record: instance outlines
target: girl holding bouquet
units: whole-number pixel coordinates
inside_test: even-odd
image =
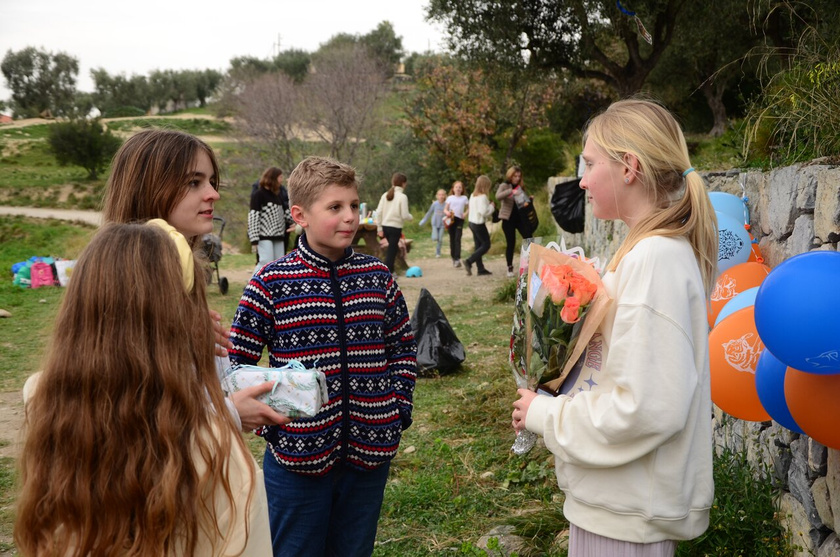
[[[617,101],[587,125],[583,155],[586,166],[580,187],[585,190],[596,218],[621,220],[629,226],[629,234],[608,266],[602,283],[613,301],[578,364],[583,366],[576,380],[557,397],[540,396],[521,388],[512,415],[516,431],[527,429],[543,437],[555,458],[559,487],[565,492],[564,515],[571,522],[569,556],[673,556],[678,540],[695,538],[707,530],[713,495],[711,409],[706,305],[714,279],[717,256],[716,218],[702,179],[691,166],[683,133],[672,115],[659,104],[643,100]]]

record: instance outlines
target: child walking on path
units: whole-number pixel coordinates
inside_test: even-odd
[[[482,175],[477,179],[475,189],[469,200],[469,208],[468,212],[469,226],[474,238],[475,250],[463,263],[467,275],[472,275],[472,265],[476,263],[478,276],[493,274],[484,267],[482,256],[491,248],[490,236],[485,221],[492,216],[495,206],[488,198],[488,194],[491,184],[489,177]]]
[[[140,132],[129,138],[118,151],[113,160],[104,198],[103,219],[106,223],[149,222],[164,229],[177,244],[186,285],[204,300],[205,280],[204,269],[195,259],[193,252],[203,235],[212,232],[215,201],[219,199],[219,168],[214,152],[206,143],[192,135],[173,130],[153,129]],[[283,423],[289,420],[256,398],[274,387],[272,382],[266,382],[261,385],[242,390],[225,399],[228,409],[246,431],[262,425]],[[214,311],[209,311],[216,330],[217,355],[226,359],[225,347],[229,347],[228,332],[220,325],[221,315]],[[145,265],[158,265],[153,260],[147,260]],[[219,369],[226,367],[224,363],[219,363]]]
[[[569,556],[674,556],[676,540],[693,539],[707,530],[713,497],[711,412],[707,315],[706,306],[715,275],[718,242],[715,216],[702,179],[691,166],[683,133],[671,114],[658,104],[641,100],[618,101],[591,121],[584,133],[585,172],[581,182],[596,218],[623,220],[630,232],[610,263],[602,282],[614,302],[582,357],[580,377],[555,398],[520,389],[512,416],[515,430],[526,429],[542,436],[555,457],[557,479],[565,495],[563,513],[571,523]]]
[[[301,162],[288,178],[292,217],[304,230],[298,248],[257,272],[244,291],[231,328],[231,360],[243,364],[256,364],[267,346],[270,366],[279,368],[293,360],[326,373],[329,400],[315,418],[295,420],[286,425],[260,428],[257,433],[266,439],[264,467],[275,556],[371,556],[390,463],[397,452],[401,434],[410,425],[416,370],[416,346],[405,301],[389,269],[375,257],[354,252],[350,246],[359,223],[359,200],[354,168],[329,159],[311,156]]]
[[[79,258],[60,308],[45,370],[29,379],[25,386],[25,439],[21,457],[21,491],[17,500],[15,538],[18,549],[25,555],[231,555],[262,556],[270,552],[270,532],[262,474],[244,443],[230,414],[223,411],[224,399],[213,361],[214,332],[205,300],[185,283],[179,254],[169,235],[158,227],[135,224],[108,224],[99,230]]]
[[[450,191],[450,195],[446,198],[444,211],[445,215],[450,221],[448,230],[450,239],[450,253],[454,267],[461,267],[461,245],[464,221],[468,213],[468,198],[465,194],[465,190],[461,181],[454,182]]]
[[[407,177],[400,173],[395,173],[392,178],[392,184],[390,188],[380,199],[376,213],[377,224],[380,229],[380,236],[384,236],[388,243],[386,253],[385,264],[393,274],[394,266],[404,223],[414,218],[409,211],[408,199],[404,192],[407,182]]]
[[[432,231],[431,236],[432,240],[436,242],[436,257],[440,258],[445,227],[443,222],[446,196],[446,191],[440,188],[436,194],[436,200],[432,202],[427,212],[418,224],[422,226],[431,219],[431,223]]]

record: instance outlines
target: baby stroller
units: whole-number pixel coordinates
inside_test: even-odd
[[[213,232],[203,235],[202,240],[202,249],[211,265],[207,273],[207,285],[211,284],[214,272],[221,294],[227,294],[229,286],[227,277],[220,277],[218,264],[222,255],[222,235],[226,224],[224,218],[213,216]],[[215,232],[218,225],[218,233]]]

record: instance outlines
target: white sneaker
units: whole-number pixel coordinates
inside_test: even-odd
[[[511,266],[509,266],[507,270],[507,277],[509,277],[510,278],[515,276],[514,272],[513,271],[513,267]]]

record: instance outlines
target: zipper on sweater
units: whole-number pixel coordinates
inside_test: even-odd
[[[341,460],[342,465],[346,463],[349,451],[349,430],[350,426],[349,399],[349,373],[347,361],[347,355],[344,317],[341,290],[339,284],[337,267],[331,263],[330,268],[330,279],[336,302],[336,314],[339,333],[339,338],[341,369],[342,405],[342,420],[341,437],[342,441]]]

